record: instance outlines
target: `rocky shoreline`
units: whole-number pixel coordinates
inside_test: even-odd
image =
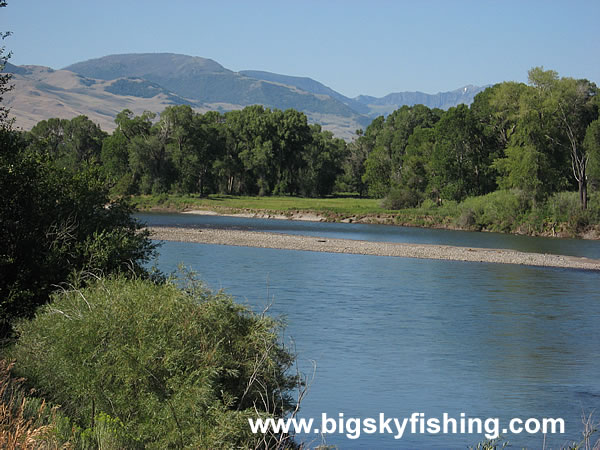
[[[600,260],[581,257],[522,252],[513,250],[480,248],[422,244],[396,243],[324,238],[308,236],[223,229],[210,229],[167,227],[148,227],[152,239],[210,244],[308,251],[415,258],[527,265],[533,266],[569,268],[600,271]]]

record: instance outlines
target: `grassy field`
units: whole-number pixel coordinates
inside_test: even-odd
[[[132,202],[140,211],[158,210],[182,211],[192,209],[206,209],[219,212],[258,211],[267,211],[276,213],[289,214],[299,211],[308,211],[324,215],[335,214],[333,215],[349,216],[392,213],[392,211],[383,210],[380,206],[381,200],[352,197],[319,198],[285,197],[274,196],[266,197],[233,196],[225,195],[212,195],[203,198],[187,195],[145,195],[132,197]]]
[[[187,210],[208,210],[223,214],[249,213],[260,215],[284,215],[291,218],[304,214],[314,214],[329,222],[339,222],[343,221],[441,228],[459,228],[456,224],[456,211],[451,208],[412,208],[400,210],[388,210],[381,207],[381,199],[370,199],[353,196],[344,196],[324,198],[280,197],[275,196],[267,197],[234,196],[224,195],[212,195],[203,198],[187,195],[163,195],[145,195],[132,197],[132,202],[139,211],[180,212]]]

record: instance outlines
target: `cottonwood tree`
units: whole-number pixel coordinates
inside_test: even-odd
[[[557,134],[547,133],[546,137],[549,142],[564,150],[569,154],[572,175],[577,183],[580,201],[582,209],[587,209],[587,184],[588,178],[587,171],[590,155],[586,148],[583,144],[589,124],[598,118],[598,107],[594,99],[598,92],[595,84],[583,79],[578,80],[571,78],[559,78],[557,73],[551,70],[545,71],[540,66],[529,70],[529,82],[537,91],[543,111],[552,118]]]

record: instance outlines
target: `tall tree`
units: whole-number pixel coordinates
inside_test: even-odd
[[[464,104],[449,109],[435,126],[435,144],[432,155],[431,167],[434,175],[431,180],[432,188],[440,192],[443,198],[460,201],[469,195],[480,195],[488,192],[492,189],[493,183],[489,176],[489,150],[485,147],[480,129],[471,110]]]
[[[528,98],[530,110],[537,109],[538,121],[543,129],[541,143],[547,148],[555,150],[549,155],[553,163],[562,166],[556,170],[563,173],[566,178],[569,171],[575,181],[578,189],[582,209],[587,209],[587,168],[589,160],[589,155],[583,143],[589,124],[598,117],[598,106],[594,100],[598,91],[595,85],[587,80],[576,80],[572,78],[559,78],[557,72],[536,67],[529,71],[529,82],[534,90],[533,95]]]

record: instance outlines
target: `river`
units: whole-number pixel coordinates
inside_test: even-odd
[[[270,314],[286,318],[287,326],[282,342],[295,347],[301,370],[310,374],[313,360],[317,367],[309,392],[303,403],[299,417],[320,419],[323,412],[336,420],[342,412],[345,418],[409,417],[413,412],[424,413],[424,418],[441,418],[443,413],[458,419],[463,412],[468,417],[499,418],[503,428],[511,418],[565,418],[566,434],[547,436],[546,448],[557,448],[580,438],[582,411],[600,410],[600,275],[594,272],[509,265],[308,252],[173,242],[164,242],[159,250],[158,267],[165,272],[174,271],[180,262],[195,270],[212,289],[223,289],[258,312],[272,302]],[[182,214],[138,214],[139,218],[151,225],[223,227],[370,240],[448,244],[600,257],[600,242],[569,240],[372,225],[296,222]],[[484,439],[481,435],[406,433],[397,441],[389,434],[361,434],[357,440],[339,433],[325,435],[326,443],[345,448],[465,448]],[[522,434],[506,435],[513,447],[542,448],[542,434]],[[322,443],[320,436],[304,435],[300,438],[314,446]]]

